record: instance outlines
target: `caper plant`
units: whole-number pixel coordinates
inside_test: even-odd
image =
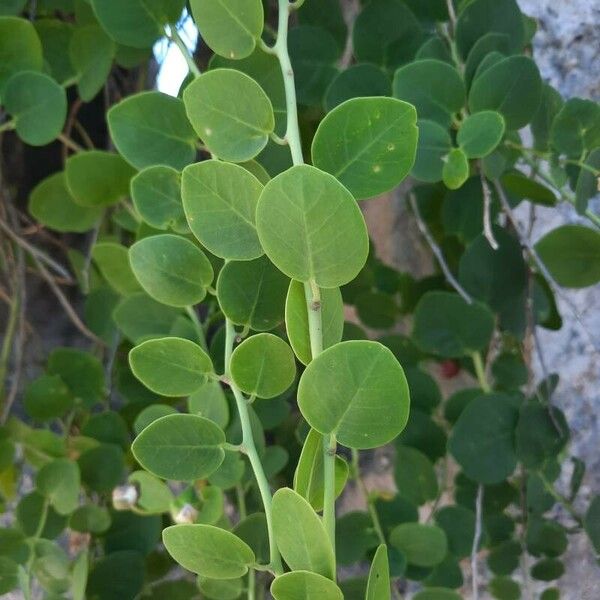
[[[189,0],[113,0],[0,1],[0,144],[60,145],[64,168],[39,181],[29,196],[28,214],[50,234],[88,234],[84,246],[72,235],[67,253],[58,257],[26,234],[9,185],[0,179],[3,274],[12,293],[0,366],[0,386],[4,389],[0,435],[0,491],[9,526],[0,532],[0,594],[19,589],[25,598],[116,600],[208,599],[348,600],[455,600],[491,597],[557,599],[569,534],[587,533],[590,551],[600,552],[600,497],[581,498],[586,463],[569,451],[569,424],[553,398],[560,376],[547,372],[538,329],[560,330],[563,310],[577,321],[587,351],[597,351],[598,342],[569,298],[568,289],[589,287],[600,282],[600,220],[591,203],[600,175],[600,105],[586,99],[566,100],[542,80],[530,50],[536,24],[511,0],[371,0],[345,15],[338,0]],[[24,349],[25,266],[40,276],[90,348],[52,347],[42,372],[19,393],[18,378],[4,382]],[[401,193],[437,271],[420,279],[378,259],[361,211],[372,197],[397,194]],[[189,71],[177,98],[146,88],[151,47],[161,38],[180,51]],[[531,240],[535,209],[570,203],[580,219]],[[393,443],[393,485],[373,490],[365,469],[374,449]],[[78,120],[81,106],[101,99],[109,137],[99,143]],[[84,298],[82,317],[71,304],[60,283],[76,285]],[[340,495],[358,494],[366,510],[341,513]],[[182,24],[193,21],[199,32],[199,56],[189,49]],[[443,395],[435,374],[463,383]],[[129,74],[138,82],[134,92],[123,81]]]

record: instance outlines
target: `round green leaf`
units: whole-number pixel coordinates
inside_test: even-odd
[[[128,478],[128,482],[135,485],[138,491],[139,497],[136,504],[146,514],[160,514],[168,511],[173,500],[173,495],[167,485],[162,481],[149,473],[140,470],[132,473]]]
[[[272,398],[281,394],[293,383],[296,373],[294,355],[288,344],[280,338],[272,334],[262,333],[250,337],[241,343],[233,352],[230,365],[231,375],[237,386],[245,393],[263,398]]]
[[[487,34],[493,32],[508,36],[510,51],[521,51],[525,40],[524,21],[516,0],[504,0],[500,2],[493,0],[475,0],[466,4],[460,13],[456,26],[456,39],[458,48],[462,56],[466,58],[469,52],[480,38]]]
[[[111,521],[109,513],[107,509],[93,504],[78,507],[71,515],[69,521],[69,527],[75,531],[83,533],[90,533],[97,534],[102,533],[107,530],[110,526]]]
[[[518,411],[507,397],[497,394],[479,397],[471,401],[462,412],[456,423],[449,440],[448,449],[461,466],[469,478],[484,484],[498,484],[511,475],[517,465],[514,437],[514,433],[518,417]]]
[[[256,219],[260,241],[267,255],[279,269],[291,278],[304,282],[314,280],[318,286],[328,288],[337,287],[351,281],[365,264],[368,252],[368,237],[364,220],[356,202],[350,193],[332,176],[308,165],[293,167],[273,179],[266,185],[258,203]]]
[[[595,496],[592,500],[587,510],[584,520],[584,524],[585,530],[590,539],[591,543],[596,552],[600,552],[600,496]]]
[[[116,41],[123,45],[138,48],[144,48],[152,46],[155,41],[164,34],[164,26],[178,21],[185,5],[185,0],[128,0],[127,5],[123,6],[121,0],[91,0],[94,13],[104,30]]]
[[[393,529],[390,535],[390,540],[391,544],[405,555],[409,564],[421,567],[431,567],[437,565],[445,558],[447,551],[447,540],[444,531],[440,528],[434,525],[426,525],[418,523],[402,523]]]
[[[286,300],[285,311],[286,332],[293,350],[300,361],[306,365],[312,360],[307,305],[304,284],[291,279]],[[343,299],[339,288],[321,289],[321,312],[323,347],[325,349],[341,341],[344,327]]]
[[[207,287],[211,284],[214,276],[212,265],[204,253],[192,242],[182,237],[170,234],[162,234],[141,239],[129,248],[129,257],[132,269],[137,279],[148,294],[158,301],[171,306],[181,307],[195,305],[204,299]]]
[[[74,402],[74,398],[66,384],[59,375],[43,375],[28,384],[25,390],[23,402],[26,413],[32,418],[38,421],[49,421],[53,419],[62,417],[67,411],[73,407]]]
[[[465,64],[465,71],[464,76],[468,89],[471,86],[473,79],[482,63],[486,60],[486,57],[492,53],[507,56],[512,54],[510,47],[510,39],[508,35],[502,33],[490,32],[477,40],[469,52]]]
[[[457,136],[457,140],[458,144],[469,159],[483,158],[492,152],[499,144],[504,134],[505,128],[504,120],[501,114],[494,111],[483,111],[470,116],[462,123]]]
[[[334,572],[334,557],[332,547],[320,517],[315,512],[308,502],[298,494],[289,488],[281,488],[273,496],[272,510],[273,530],[277,546],[283,558],[293,571],[305,570],[320,574],[331,579]]]
[[[75,203],[67,188],[65,174],[61,172],[50,176],[37,185],[30,195],[29,204],[29,211],[34,218],[51,229],[61,232],[85,232],[92,228],[99,219],[102,213],[102,207],[82,207]]]
[[[486,110],[492,110],[501,114],[504,118],[507,130],[517,130],[530,123],[540,105],[542,90],[542,82],[538,67],[533,60],[525,56],[513,56],[504,59],[491,66],[482,73],[476,76],[469,95],[469,105],[471,112],[475,113]]]
[[[263,186],[256,177],[243,167],[215,160],[210,160],[185,167],[182,177],[182,189],[183,205],[190,228],[199,241],[212,253],[224,259],[247,260],[257,258],[263,254],[256,229],[255,220],[256,208]]]
[[[196,344],[188,340],[174,337],[166,337],[146,341],[132,349],[129,354],[129,362],[134,375],[148,388],[158,394],[166,396],[186,396],[198,389],[205,381],[206,375],[212,371],[212,364],[208,355]]]
[[[301,378],[298,390],[298,403],[302,413],[311,426],[323,434],[334,434],[340,443],[352,448],[365,449],[380,446],[392,440],[404,429],[408,418],[409,404],[409,390],[403,370],[390,350],[377,342],[361,341],[342,342],[328,349],[311,361]]]
[[[332,174],[359,200],[384,193],[396,187],[408,174],[414,162],[418,132],[416,125],[417,114],[413,106],[395,99],[382,98],[356,98],[348,100],[332,110],[320,123],[312,143],[312,156],[314,166]]]
[[[226,161],[243,162],[254,158],[267,145],[269,134],[274,130],[274,116],[271,102],[265,92],[253,79],[241,72],[231,69],[214,69],[195,79],[185,90],[183,96],[187,114],[194,128],[211,153]]]
[[[489,589],[494,598],[501,600],[520,600],[521,596],[521,587],[517,582],[507,577],[495,577],[489,581]]]
[[[471,554],[475,529],[475,515],[473,511],[461,505],[454,506],[446,506],[435,512],[435,522],[445,531],[448,541],[448,548],[450,553],[459,559],[464,558]]]
[[[458,148],[453,148],[445,158],[442,174],[443,181],[447,188],[454,190],[461,188],[467,180],[469,176],[469,164],[468,159],[462,149]]]
[[[120,244],[112,242],[99,242],[93,247],[92,256],[96,265],[103,276],[113,289],[122,295],[129,295],[140,291],[140,286],[130,266],[127,248]]]
[[[264,18],[262,0],[191,0],[190,4],[193,16],[203,40],[215,53],[231,59],[241,59],[250,55],[255,48],[256,42],[262,34]]]
[[[78,93],[83,102],[90,102],[103,88],[111,70],[116,51],[116,44],[101,28],[95,25],[89,25],[82,27],[77,27],[72,36],[69,48],[69,54],[71,62],[76,71]]]
[[[459,73],[454,67],[445,62],[432,59],[426,59],[413,62],[397,70],[394,76],[393,85],[393,93],[395,97],[415,105],[419,118],[435,121],[445,127],[449,127],[452,121],[452,116],[463,108],[466,97],[465,86]]]
[[[48,501],[58,514],[67,515],[73,512],[77,507],[79,503],[80,485],[80,475],[78,467],[76,463],[68,459],[57,459],[48,463],[41,468],[37,475],[36,482],[36,488]]]
[[[422,505],[436,498],[438,493],[438,484],[437,477],[433,465],[427,456],[415,448],[404,446],[397,446],[396,459],[394,476],[399,493],[405,498],[418,506]]]
[[[163,230],[171,228],[178,233],[185,233],[189,231],[183,208],[181,196],[181,176],[179,172],[171,167],[160,165],[156,165],[144,169],[131,179],[131,198],[136,209],[144,221],[153,228]]]
[[[76,76],[75,70],[71,62],[71,57],[65,51],[69,46],[75,30],[74,25],[54,18],[35,19],[34,26],[42,44],[44,61],[48,68],[48,72],[58,83],[62,84]],[[3,5],[0,0],[0,7]]]
[[[587,227],[576,225],[564,225],[549,232],[536,244],[535,249],[546,266],[559,285],[570,288],[581,288],[595,285],[600,279],[600,234],[595,230]]]
[[[418,121],[419,137],[415,161],[411,173],[414,178],[427,183],[435,183],[442,180],[445,163],[445,159],[452,149],[452,141],[448,129],[434,121],[424,120]]]
[[[67,111],[67,103],[65,90],[51,78],[46,75],[31,71],[23,71],[14,75],[7,80],[2,91],[2,102],[7,112],[13,117],[17,134],[26,143],[35,146],[42,146],[51,142],[60,134],[65,122]]]
[[[174,480],[189,481],[206,478],[217,469],[224,459],[224,451],[222,446],[225,441],[225,434],[214,422],[196,415],[174,414],[162,417],[154,421],[141,432],[132,444],[132,451],[137,461],[148,471],[161,478]]]
[[[110,493],[114,487],[118,485],[123,479],[125,468],[125,461],[123,452],[120,447],[113,444],[101,444],[84,452],[79,456],[78,461],[82,482],[92,490],[99,493]]]
[[[144,92],[126,98],[108,111],[107,116],[110,133],[117,149],[129,163],[138,169],[157,164],[163,164],[180,170],[196,158],[196,136],[186,116],[184,104],[181,100],[159,92]]]
[[[117,154],[101,151],[94,150],[76,153],[67,160],[65,171],[67,185],[76,203],[82,206],[93,207],[114,204],[128,195],[129,191],[129,181],[136,171]]]
[[[273,582],[270,589],[272,595],[275,600],[343,600],[343,594],[337,585],[328,578],[313,572],[302,570],[296,570],[277,577]]]
[[[43,64],[43,56],[41,43],[32,23],[25,19],[16,17],[2,16],[0,20],[0,94],[2,94],[5,83],[12,75],[21,71],[41,71]]]
[[[438,587],[430,587],[432,588],[427,588],[420,591],[414,596],[412,600],[464,600],[462,596],[454,590]]]
[[[204,597],[213,600],[235,600],[241,596],[244,582],[241,578],[236,579],[222,580],[203,577],[199,576],[197,581],[198,586]]]
[[[217,296],[223,313],[236,325],[248,326],[257,331],[264,331],[272,329],[282,322],[284,318],[285,295],[289,284],[289,279],[284,275],[271,263],[267,257],[263,256],[251,261],[235,261],[227,262],[220,272],[217,282]]]
[[[142,590],[145,580],[145,563],[144,558],[138,551],[130,550],[120,550],[106,555],[95,562],[88,579],[86,590],[86,597],[95,597],[110,600],[114,600],[126,598],[135,598]]]
[[[166,528],[163,532],[163,541],[167,550],[172,557],[186,569],[203,576],[218,579],[235,579],[242,576],[248,571],[248,567],[255,562],[255,557],[250,547],[234,534],[214,526],[202,525],[177,525]]]
[[[459,358],[485,349],[490,341],[494,327],[494,317],[490,310],[483,304],[476,302],[469,304],[457,294],[443,291],[433,291],[426,294],[421,298],[415,310],[413,332],[413,339],[420,349],[425,352],[449,358]]]
[[[328,112],[332,110],[343,102],[352,98],[379,96],[389,96],[391,93],[391,83],[387,74],[379,67],[372,64],[365,63],[351,66],[347,69],[337,74],[332,81],[326,93],[324,101],[325,107]]]
[[[177,413],[176,409],[169,405],[163,404],[151,404],[142,410],[136,417],[133,425],[133,429],[136,435],[139,435],[146,427],[159,418],[172,414]]]
[[[600,107],[597,102],[576,98],[572,98],[565,103],[553,120],[550,134],[552,146],[561,153],[571,157],[579,158],[600,145]]]

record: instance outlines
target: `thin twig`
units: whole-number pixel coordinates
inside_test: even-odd
[[[105,345],[104,341],[99,338],[91,331],[87,327],[81,320],[74,309],[71,305],[66,297],[51,275],[46,269],[42,263],[35,254],[31,256],[36,265],[39,272],[48,284],[71,321],[80,332],[91,340],[100,345],[103,346]]]
[[[74,282],[69,272],[60,264],[50,257],[45,253],[28,242],[17,234],[0,218],[0,227],[11,239],[32,256],[34,256],[51,268],[59,275],[65,279],[69,284],[73,284]]]
[[[479,578],[477,554],[482,532],[482,507],[484,491],[483,485],[479,484],[477,492],[475,507],[475,529],[471,554],[472,586],[472,600],[478,600],[479,596]]]
[[[499,181],[495,179],[494,184],[504,211],[516,232],[521,244],[527,251],[546,280],[556,295],[566,304],[581,327],[583,333],[587,338],[592,347],[596,352],[600,351],[585,325],[581,316],[576,306],[563,290],[553,277],[535,249],[522,230],[520,225],[509,203],[505,193]]]
[[[57,137],[57,141],[58,140],[65,146],[75,152],[81,152],[85,149],[64,134],[60,133]]]
[[[491,219],[492,194],[485,176],[481,170],[480,172],[480,177],[483,194],[483,227],[484,235],[493,250],[498,250],[499,246],[495,238],[493,231]]]
[[[464,289],[452,273],[444,258],[442,251],[431,235],[420,213],[415,196],[411,193],[409,197],[410,204],[416,219],[418,227],[423,236],[426,240],[437,260],[442,270],[444,275],[448,282],[468,304],[473,304],[473,299]]]

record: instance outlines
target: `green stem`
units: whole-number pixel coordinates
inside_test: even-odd
[[[227,319],[226,324],[225,359],[225,373],[234,396],[241,423],[242,433],[242,451],[247,455],[255,476],[264,507],[267,524],[270,549],[270,565],[276,575],[283,574],[283,569],[280,556],[274,539],[272,517],[272,497],[270,487],[263,468],[253,437],[247,401],[239,389],[233,382],[229,372],[231,356],[236,335],[233,324]]]
[[[236,493],[240,520],[246,519],[247,513],[244,489],[239,482],[236,486]],[[255,600],[255,572],[252,568],[248,570],[247,583],[247,596],[248,600]]]
[[[195,77],[199,77],[202,74],[196,64],[192,55],[179,34],[175,26],[171,26],[169,30],[166,32],[168,39],[172,41],[177,46],[186,62],[189,70]]]
[[[198,338],[200,344],[204,350],[208,351],[208,348],[203,327],[195,310],[193,306],[186,307],[186,311],[192,322]]]
[[[556,490],[552,483],[548,480],[542,472],[537,472],[545,488],[554,499],[565,508],[580,527],[583,527],[583,519],[576,510],[571,502]]]
[[[10,306],[9,314],[0,355],[0,399],[2,406],[0,412],[3,418],[8,409],[4,404],[9,402],[5,394],[6,380],[8,369],[8,364],[10,357],[19,316],[21,305],[21,297],[20,284],[17,284],[17,288],[12,299]]]
[[[486,393],[491,393],[491,387],[487,379],[481,355],[479,352],[475,352],[471,355],[473,361],[478,382],[482,390]]]
[[[14,120],[10,120],[6,122],[1,124],[0,125],[0,133],[7,131],[12,130],[15,128],[15,122]]]
[[[321,298],[319,287],[313,282],[308,282],[304,284],[305,296],[308,314],[309,333],[311,348],[311,357],[314,358],[320,354],[323,350],[322,321]]]

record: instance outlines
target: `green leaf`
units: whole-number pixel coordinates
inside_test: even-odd
[[[121,482],[124,476],[125,468],[124,454],[120,447],[113,444],[100,444],[82,453],[78,459],[78,463],[83,483],[91,490],[102,494],[109,493]]]
[[[513,54],[510,48],[510,39],[507,34],[495,32],[490,32],[477,40],[469,52],[465,64],[465,70],[464,77],[468,88],[470,88],[474,77],[480,66],[490,54],[506,56]]]
[[[323,436],[314,429],[310,429],[303,446],[294,474],[293,489],[310,503],[316,512],[323,510],[324,494],[323,451]],[[335,487],[336,499],[344,489],[348,476],[349,470],[348,465],[342,457],[335,455]]]
[[[537,111],[540,104],[542,91],[542,82],[538,67],[533,60],[525,56],[514,56],[506,58],[491,66],[482,73],[476,76],[469,95],[469,109],[474,113],[486,110],[492,110],[501,114],[504,118],[507,130],[517,130],[530,123]]]
[[[203,41],[217,54],[232,59],[241,59],[250,55],[255,48],[256,44],[262,33],[264,18],[262,0],[191,0],[190,4],[193,16]]]
[[[125,550],[109,554],[99,559],[94,565],[89,576],[86,592],[86,597],[94,597],[104,600],[123,600],[127,598],[134,598],[141,592],[145,579],[145,565],[144,558],[139,552],[131,550]]]
[[[130,164],[139,169],[158,164],[162,164],[180,170],[196,158],[196,136],[186,116],[184,104],[181,100],[159,92],[144,92],[128,97],[112,107],[107,114],[109,129],[113,141],[117,149]]]
[[[466,96],[465,86],[459,73],[454,67],[442,61],[431,59],[426,59],[413,62],[397,70],[393,80],[393,93],[395,97],[415,105],[419,118],[435,121],[445,127],[449,127],[452,121],[453,114],[458,112],[464,107]]]
[[[442,174],[444,184],[451,190],[459,189],[468,180],[470,170],[467,155],[459,148],[453,148],[445,158]]]
[[[585,214],[588,206],[589,200],[593,198],[597,195],[600,178],[600,148],[595,148],[583,162],[588,168],[582,167],[577,179],[576,190],[576,200],[575,205],[579,214]]]
[[[92,228],[99,219],[102,213],[102,208],[98,207],[89,208],[80,206],[74,202],[67,188],[65,174],[61,172],[46,178],[35,187],[29,198],[29,211],[34,218],[42,224],[56,231],[63,232],[85,232]]]
[[[67,23],[58,19],[45,18],[34,21],[34,26],[42,44],[44,61],[48,69],[48,74],[59,83],[62,84],[76,76],[75,70],[72,64],[69,53],[65,53],[65,48],[69,47],[75,28],[71,23]]]
[[[91,25],[83,27],[77,27],[74,32],[69,47],[69,54],[71,62],[76,71],[78,93],[83,102],[90,102],[103,89],[111,70],[116,51],[116,46],[112,39],[99,27],[95,25]]]
[[[115,204],[129,194],[129,182],[135,171],[117,154],[101,151],[93,150],[78,153],[68,158],[65,169],[66,183],[74,201],[81,206],[92,207],[98,207]]]
[[[66,119],[67,109],[67,101],[64,89],[48,76],[32,71],[23,71],[14,75],[7,80],[2,91],[2,101],[6,110],[14,119],[16,132],[23,141],[33,146],[43,146],[54,140],[61,132]]]
[[[136,459],[144,469],[161,478],[182,481],[189,481],[206,478],[217,469],[224,459],[224,451],[222,446],[225,441],[225,434],[214,422],[196,415],[174,414],[162,417],[154,421],[141,432],[132,444],[132,451]]]
[[[535,579],[543,581],[552,581],[559,578],[564,574],[565,570],[563,562],[557,559],[545,558],[533,565],[530,571],[531,576]]]
[[[59,375],[43,375],[28,384],[25,390],[23,402],[26,413],[35,420],[40,421],[49,421],[56,418],[60,418],[69,410],[73,407],[74,402],[74,398],[67,386]]]
[[[518,200],[527,199],[530,201],[543,206],[555,206],[557,201],[555,193],[551,190],[517,170],[510,170],[502,175],[501,180],[502,185],[507,193]]]
[[[427,588],[420,591],[414,596],[412,600],[463,600],[463,597],[458,593],[450,589],[438,587],[430,587],[432,588]]]
[[[149,473],[140,470],[132,473],[129,477],[128,482],[135,485],[139,494],[137,505],[145,514],[160,514],[168,511],[173,500],[173,495],[168,486],[163,482]]]
[[[485,349],[489,343],[494,329],[494,316],[485,305],[477,302],[469,304],[457,294],[443,291],[433,291],[426,294],[421,298],[415,310],[413,330],[413,339],[420,349],[425,352],[449,358],[460,358]]]
[[[205,597],[214,600],[235,600],[241,596],[244,582],[241,578],[225,580],[213,579],[199,576],[197,581],[199,589]]]
[[[336,554],[337,564],[343,566],[349,565],[364,560],[368,551],[376,547],[379,541],[378,536],[374,528],[372,518],[367,512],[361,511],[351,511],[338,518],[336,524]]]
[[[221,428],[225,428],[229,422],[229,406],[223,389],[218,381],[209,380],[188,397],[188,411],[192,414],[196,414],[212,420]]]
[[[274,116],[271,102],[265,92],[253,79],[241,72],[231,69],[214,69],[195,79],[185,90],[183,96],[187,114],[196,132],[200,136],[211,153],[226,161],[235,162],[243,162],[254,158],[266,145],[270,134],[274,129]]]
[[[192,306],[202,301],[214,276],[212,265],[204,253],[192,242],[182,237],[170,234],[161,234],[142,239],[131,246],[129,250],[129,258],[133,273],[143,288],[151,297],[167,305],[178,307]]]
[[[452,149],[452,141],[447,128],[434,121],[424,120],[418,121],[419,138],[416,154],[415,162],[412,168],[411,175],[420,181],[428,183],[435,183],[442,180],[445,163],[445,159]]]
[[[163,541],[168,552],[178,563],[188,570],[206,577],[218,579],[235,579],[242,576],[248,571],[248,567],[255,562],[255,557],[250,547],[234,534],[220,528],[208,525],[177,525],[166,528],[163,532]]]
[[[589,506],[584,519],[584,524],[585,530],[597,554],[600,553],[600,496],[595,496]]]
[[[259,47],[248,57],[240,60],[225,59],[216,55],[211,58],[209,65],[210,69],[221,68],[235,69],[244,73],[256,81],[268,96],[272,104],[275,118],[275,132],[281,136],[285,136],[286,124],[286,100],[283,76],[278,58],[274,55],[266,52]],[[282,148],[288,155],[290,151]]]
[[[514,433],[518,417],[518,411],[507,397],[500,394],[481,396],[471,401],[462,412],[456,423],[449,440],[448,449],[462,467],[467,476],[475,481],[486,484],[498,484],[511,475],[518,463],[515,450]]]
[[[436,498],[438,493],[438,481],[433,465],[427,456],[417,449],[399,445],[396,451],[396,459],[394,477],[400,495],[409,500],[416,505],[420,506]]]
[[[320,107],[326,91],[338,71],[336,65],[340,53],[340,49],[334,37],[325,29],[319,26],[307,25],[301,25],[290,30],[288,40],[288,47],[295,81],[297,100],[300,105]]]
[[[521,596],[521,589],[519,584],[515,581],[507,577],[495,577],[489,581],[489,590],[493,597],[502,600],[520,600]]]
[[[151,338],[169,335],[173,329],[175,321],[180,314],[180,310],[157,302],[142,292],[133,294],[121,300],[114,311],[113,318],[118,327],[129,340],[136,344]]]
[[[273,266],[266,256],[250,261],[235,261],[227,262],[220,272],[217,282],[217,296],[223,313],[236,325],[248,326],[257,331],[264,331],[272,329],[284,320],[284,312],[285,296],[289,283],[289,279]]]
[[[182,173],[182,189],[183,205],[189,225],[193,233],[204,246],[215,255],[225,259],[242,260],[250,260],[260,257],[263,253],[257,234],[255,221],[256,207],[264,185],[244,167],[215,160],[210,160],[188,166]]]
[[[600,235],[596,230],[578,225],[565,225],[552,230],[536,243],[535,248],[539,256],[559,285],[570,288],[582,288],[594,285],[600,280]]]
[[[285,313],[286,331],[291,345],[298,359],[305,365],[311,361],[312,357],[311,352],[307,305],[304,284],[292,279],[288,290],[285,307]],[[325,349],[341,341],[344,327],[343,300],[339,288],[321,289],[321,312],[323,347]]]
[[[48,358],[47,371],[49,375],[59,375],[68,387],[75,398],[76,402],[81,402],[85,407],[89,408],[104,398],[105,391],[104,368],[98,359],[89,353],[73,348],[55,348]]]
[[[357,60],[382,65],[393,68],[399,64],[398,59],[394,60],[394,53],[389,51],[399,45],[405,49],[402,63],[411,60],[421,44],[423,37],[422,27],[414,15],[404,2],[397,0],[379,0],[366,4],[354,23],[352,39],[354,51]]]
[[[480,38],[491,32],[508,35],[509,46],[512,51],[521,51],[525,40],[525,36],[523,16],[515,0],[504,0],[500,2],[493,0],[474,0],[466,4],[460,13],[456,26],[456,42],[461,55],[466,58],[469,52]]]
[[[120,244],[112,242],[100,242],[94,245],[92,252],[92,258],[103,276],[113,289],[122,295],[128,296],[141,290],[140,286],[130,266],[128,251],[126,247]]]
[[[69,527],[75,531],[83,533],[87,533],[100,534],[107,530],[110,526],[111,519],[107,509],[93,504],[78,507],[71,515],[69,521]]]
[[[261,398],[273,398],[281,394],[290,387],[295,378],[296,370],[294,355],[288,344],[280,338],[272,334],[266,333],[260,333],[245,340],[233,351],[230,364],[231,376],[238,387],[247,394]]]
[[[368,238],[364,220],[356,202],[350,193],[332,176],[308,165],[293,167],[273,179],[266,185],[258,203],[256,220],[260,241],[267,255],[279,269],[291,278],[304,282],[314,280],[318,286],[328,288],[337,287],[351,281],[365,264],[368,252]]]
[[[573,158],[579,158],[600,145],[600,105],[593,101],[576,98],[572,98],[565,103],[554,119],[550,134],[551,145],[559,152]]]
[[[212,364],[209,357],[200,346],[188,340],[174,337],[166,337],[146,341],[135,347],[129,352],[129,362],[134,375],[147,387],[155,393],[166,396],[186,396],[197,390],[206,381],[206,375],[212,372]]]
[[[461,559],[469,556],[472,550],[473,542],[475,531],[475,515],[472,510],[459,505],[453,506],[446,506],[436,511],[435,516],[435,522],[445,531],[448,541],[448,548],[450,553],[457,558]]]
[[[36,487],[39,493],[43,495],[58,514],[67,515],[73,512],[77,507],[79,503],[80,483],[80,476],[78,467],[76,463],[68,459],[56,459],[42,467],[38,473],[36,479]]]
[[[379,195],[396,187],[408,174],[414,162],[418,132],[416,125],[417,114],[413,106],[392,98],[355,98],[347,101],[332,110],[320,123],[312,143],[312,156],[314,166],[335,176],[358,200]]]
[[[334,434],[341,444],[358,449],[374,448],[390,441],[398,435],[407,424],[409,405],[409,392],[403,370],[390,350],[377,342],[365,341],[350,341],[339,343],[326,350],[310,363],[301,377],[298,392],[298,403],[303,415],[312,427],[323,434]]]
[[[343,600],[344,596],[338,586],[330,579],[319,574],[304,570],[295,570],[292,572],[286,573],[275,578],[271,585],[270,592],[275,600]]]
[[[103,28],[113,39],[121,44],[137,48],[144,48],[152,46],[155,41],[164,34],[164,25],[176,23],[181,16],[185,4],[185,0],[129,0],[125,7],[120,0],[91,0],[94,13]]]
[[[368,63],[364,63],[351,66],[345,70],[338,73],[333,79],[326,92],[324,100],[324,105],[327,113],[345,101],[353,98],[366,97],[391,96],[391,83],[389,78],[385,71],[379,67]]]
[[[367,586],[365,600],[390,600],[390,577],[387,548],[385,544],[381,544],[377,549],[371,565]]]
[[[457,137],[457,142],[465,154],[470,159],[482,158],[492,153],[500,143],[505,131],[505,124],[502,115],[494,111],[482,111],[469,116],[461,125]]]
[[[3,95],[3,89],[5,84],[12,75],[21,71],[41,71],[43,64],[43,56],[41,43],[32,23],[25,19],[16,17],[2,16],[0,20],[0,95]]]
[[[421,567],[432,567],[442,562],[447,552],[447,541],[444,530],[434,525],[426,525],[418,523],[402,523],[394,528],[390,535],[390,540],[391,544],[405,555],[409,564]]]
[[[305,570],[320,574],[332,580],[334,573],[334,557],[332,547],[320,517],[315,512],[308,502],[298,494],[289,488],[281,488],[274,494],[272,508],[273,532],[277,546],[283,558],[290,568],[295,571]]]
[[[131,198],[136,209],[144,221],[153,228],[163,230],[170,228],[179,233],[185,233],[189,231],[183,208],[181,196],[181,176],[179,172],[171,167],[162,165],[156,165],[144,169],[131,179]]]
[[[341,51],[345,48],[348,32],[348,28],[345,21],[341,6],[336,0],[306,0],[302,5],[298,15],[299,23],[303,25],[314,25],[319,26],[327,30],[335,39]]]
[[[163,404],[151,404],[138,413],[133,425],[133,429],[136,435],[138,435],[149,425],[154,421],[164,416],[177,413],[176,409],[169,405]]]

